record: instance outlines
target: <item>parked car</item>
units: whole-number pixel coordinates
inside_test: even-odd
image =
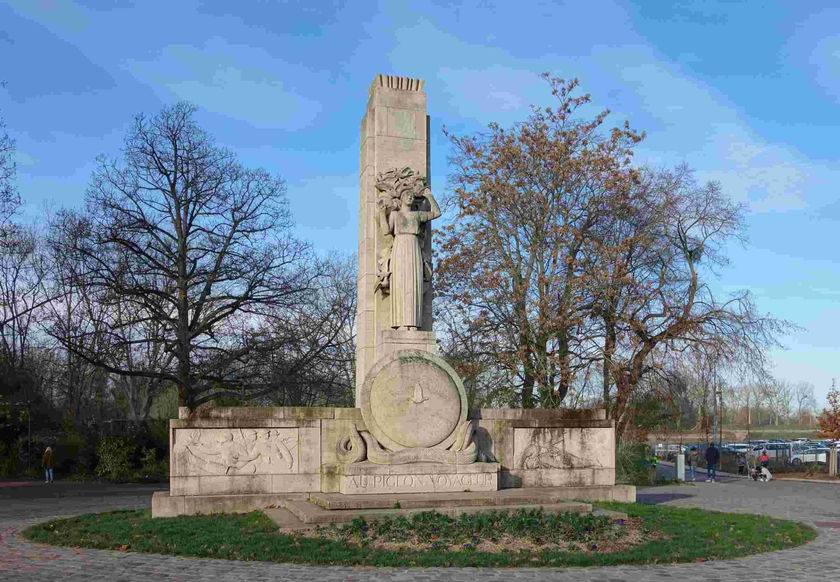
[[[795,452],[791,457],[791,464],[798,466],[804,463],[826,463],[830,449],[823,447],[815,447],[813,448],[809,448],[799,452]]]
[[[673,462],[678,454],[685,453],[687,449],[687,447],[683,445],[673,444],[663,444],[661,443],[656,445],[655,450],[656,456]]]
[[[792,457],[792,448],[790,443],[782,442],[767,442],[767,443],[755,446],[752,448],[753,452],[756,456],[759,455],[761,451],[766,449],[770,459],[786,459]]]
[[[753,447],[748,444],[744,443],[735,443],[727,445],[726,449],[731,452],[735,454],[739,454],[749,452]]]

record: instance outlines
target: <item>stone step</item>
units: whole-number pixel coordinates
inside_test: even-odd
[[[292,499],[283,502],[285,509],[303,524],[315,524],[346,523],[358,518],[372,520],[386,517],[405,516],[432,510],[451,517],[457,517],[461,515],[502,510],[508,511],[541,509],[548,513],[562,513],[566,512],[581,513],[588,513],[592,511],[592,505],[588,503],[576,502],[553,503],[547,504],[510,504],[502,506],[477,505],[452,506],[431,508],[427,507],[417,508],[397,508],[330,510],[309,502]],[[288,517],[281,513],[276,514],[279,520],[275,520],[273,509],[265,513],[282,528],[289,528],[293,524],[284,524],[280,519]]]
[[[465,506],[495,506],[543,504],[580,500],[586,501],[601,500],[614,500],[614,487],[587,486],[589,487],[557,487],[504,489],[495,491],[473,492],[406,493],[400,494],[360,494],[356,495],[336,493],[310,493],[309,500],[326,510],[389,509],[397,506],[404,509],[421,508],[435,508]]]
[[[310,529],[316,526],[310,524],[306,524],[299,519],[296,515],[287,509],[283,508],[269,508],[262,511],[268,517],[282,530],[289,530]]]

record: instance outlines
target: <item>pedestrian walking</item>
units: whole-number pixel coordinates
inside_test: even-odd
[[[720,459],[720,454],[719,450],[715,445],[713,441],[706,450],[705,454],[705,458],[707,462],[707,482],[716,482],[716,466]]]
[[[747,462],[746,453],[740,452],[742,453],[738,453],[737,457],[738,475],[747,475]]]
[[[53,483],[54,473],[53,475],[54,465],[53,452],[52,448],[48,446],[45,450],[43,454],[42,460],[42,464],[45,471],[45,483]]]
[[[695,480],[695,466],[697,458],[697,448],[693,445],[685,454],[685,463],[687,470],[688,476],[688,480],[693,481]]]

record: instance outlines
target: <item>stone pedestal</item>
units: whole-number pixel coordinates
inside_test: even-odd
[[[469,416],[476,428],[474,439],[481,459],[493,461],[464,464],[424,463],[381,465],[346,460],[346,445],[351,435],[368,430],[360,408],[328,408],[235,407],[207,409],[198,414],[170,421],[170,491],[156,494],[152,502],[153,517],[246,511],[279,505],[284,499],[304,498],[313,493],[381,495],[487,495],[498,490],[508,490],[504,497],[514,497],[521,503],[557,501],[563,499],[635,501],[635,488],[615,485],[614,422],[606,419],[603,410],[542,410],[488,409],[474,410]],[[460,496],[458,504],[469,503]]]
[[[414,350],[427,352],[432,354],[439,355],[439,350],[435,333],[431,331],[413,330],[396,330],[390,329],[381,331],[379,341],[376,348],[376,359],[377,361],[386,356],[389,356],[400,350]]]
[[[498,463],[474,463],[467,465],[448,465],[433,463],[418,463],[403,465],[381,465],[366,462],[337,467],[339,478],[339,492],[345,494],[431,493],[445,492],[494,491],[498,489],[498,473],[500,468]]]

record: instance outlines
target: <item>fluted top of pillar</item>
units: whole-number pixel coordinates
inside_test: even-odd
[[[369,92],[371,95],[377,88],[384,88],[393,90],[415,92],[422,92],[424,84],[424,80],[415,78],[391,75],[386,75],[380,74],[376,76],[371,84]]]

